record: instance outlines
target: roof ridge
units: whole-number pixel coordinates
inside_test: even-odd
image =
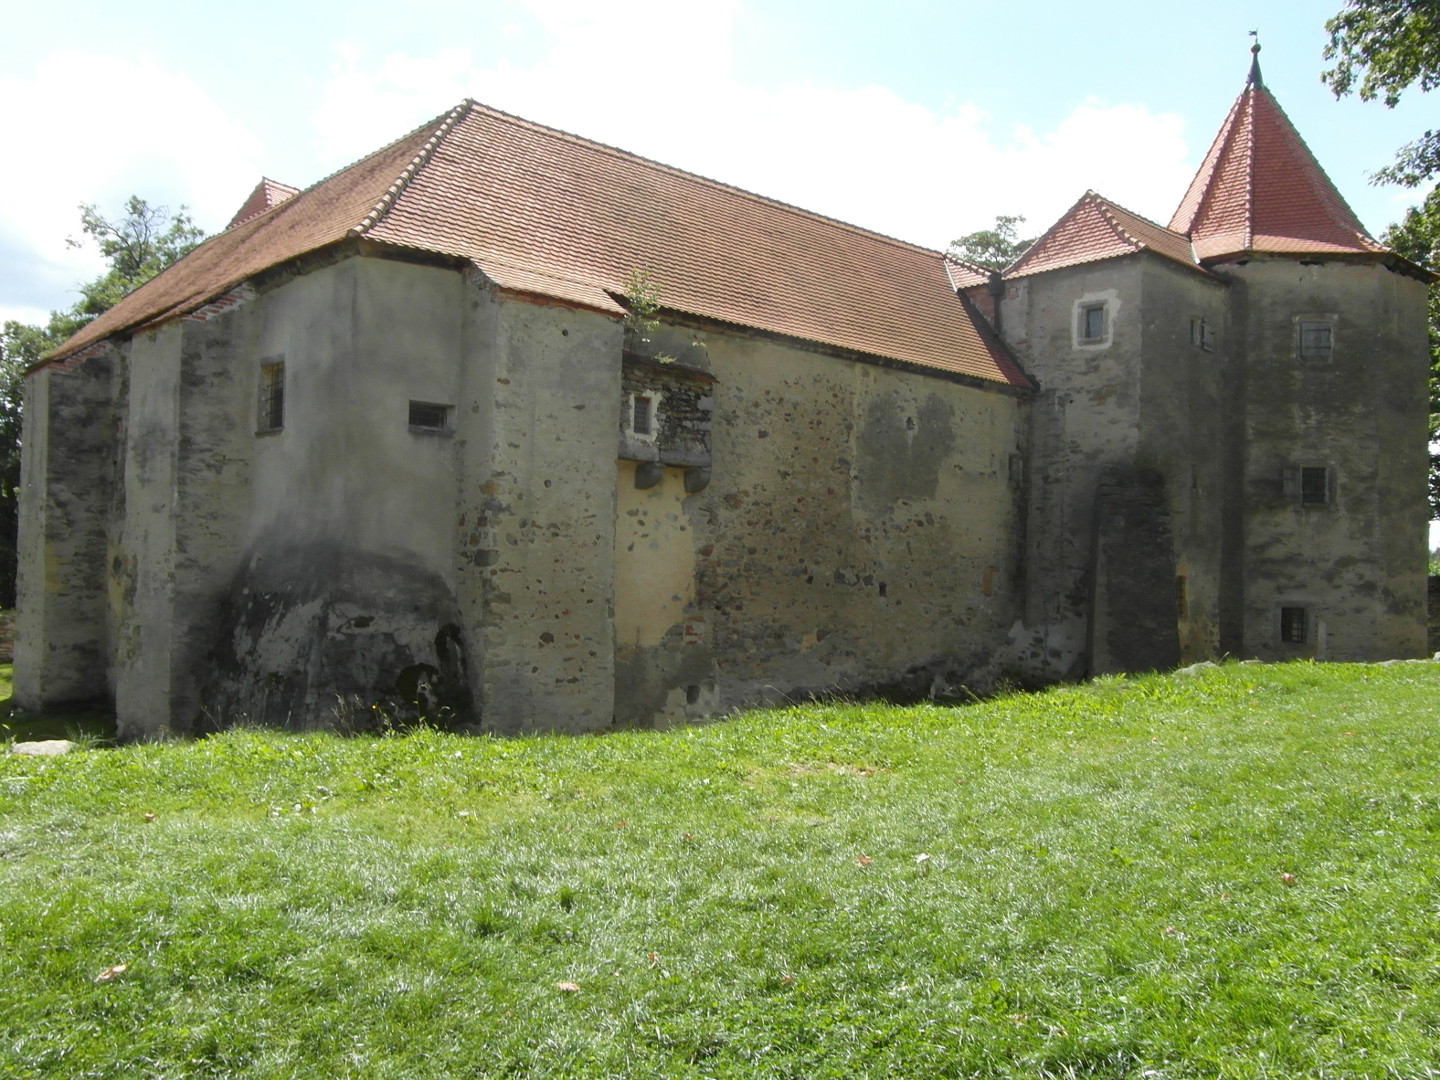
[[[1110,203],[1108,199],[1091,189],[1087,191],[1085,198],[1095,204],[1103,219],[1108,223],[1119,239],[1129,244],[1132,248],[1139,250],[1148,246],[1140,241],[1121,225],[1112,211],[1119,208]]]
[[[1244,168],[1245,182],[1244,230],[1243,241],[1245,250],[1254,250],[1255,188],[1257,167],[1256,156],[1258,114],[1256,108],[1256,94],[1263,89],[1263,84],[1252,84],[1247,86],[1242,96],[1246,103],[1245,109],[1248,114],[1248,122],[1245,127],[1243,151],[1245,155]],[[1278,110],[1278,103],[1271,94],[1271,101]]]
[[[516,115],[486,104],[467,99],[468,103],[495,116],[529,129],[539,130],[599,150],[616,157],[628,159],[662,171],[735,193],[748,199],[783,209],[808,218],[826,222],[913,251],[936,255],[945,254],[941,249],[928,247],[778,199],[760,194],[745,188],[651,158],[622,148]]]
[[[1096,197],[1102,200],[1110,207],[1126,215],[1162,231],[1173,234],[1174,236],[1182,238],[1186,235],[1172,228],[1133,210],[1098,192],[1095,192]]]
[[[438,127],[366,216],[347,231],[351,236],[362,236],[380,222],[410,181],[427,162],[435,149],[453,127],[456,121],[476,103],[471,98],[466,98],[441,118]]]
[[[976,273],[987,275],[992,272],[990,268],[974,262],[954,255],[948,251],[941,253],[942,260],[962,267]]]

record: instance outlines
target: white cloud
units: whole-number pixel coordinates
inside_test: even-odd
[[[731,60],[736,5],[676,5],[666,0],[632,0],[597,8],[584,0],[531,0],[525,6],[550,38],[549,50],[534,67],[476,66],[468,49],[450,48],[425,58],[395,53],[375,59],[352,45],[341,50],[314,117],[331,168],[356,158],[468,96],[514,113],[904,239],[938,248],[962,233],[988,227],[996,213],[1024,213],[1031,231],[1045,228],[1089,187],[1163,224],[1192,176],[1180,116],[1151,113],[1141,105],[1087,101],[1052,131],[997,130],[991,117],[971,103],[935,110],[907,101],[885,87],[794,84],[763,87],[738,82]]]
[[[198,223],[210,230],[222,227],[260,175],[260,145],[255,136],[234,121],[189,78],[159,69],[149,58],[130,59],[73,51],[55,51],[38,60],[31,75],[0,76],[0,99],[8,103],[0,115],[0,143],[12,148],[19,165],[0,172],[0,253],[0,293],[7,311],[32,312],[70,302],[74,283],[95,276],[104,267],[94,250],[67,248],[66,238],[80,235],[78,205],[93,202],[114,213],[131,193],[173,208],[188,203]]]

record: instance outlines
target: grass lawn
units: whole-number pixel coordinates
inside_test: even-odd
[[[705,727],[589,738],[468,739],[432,733],[353,739],[240,730],[194,743],[93,749],[50,761],[0,754],[0,1077],[585,1077],[1284,1077],[1437,1077],[1440,1062],[1440,664],[1228,666],[1191,675],[1114,680],[954,709],[830,706],[751,713]]]

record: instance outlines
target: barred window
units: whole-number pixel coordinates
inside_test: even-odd
[[[429,432],[444,432],[451,429],[452,406],[411,400],[409,404],[408,417],[408,424],[411,429]]]
[[[1333,346],[1333,325],[1328,321],[1299,320],[1298,325],[1298,349],[1301,359],[1312,361],[1327,361],[1332,358]]]
[[[655,402],[653,396],[637,395],[632,400],[631,430],[635,435],[648,436],[655,434]]]
[[[1325,467],[1301,467],[1301,505],[1315,507],[1328,505],[1330,500],[1329,489],[1329,470]]]
[[[258,389],[257,416],[257,432],[269,432],[282,430],[284,423],[285,389],[285,362],[274,362],[261,365]]]
[[[1309,615],[1307,607],[1285,606],[1280,609],[1279,635],[1282,643],[1302,645],[1308,642]]]

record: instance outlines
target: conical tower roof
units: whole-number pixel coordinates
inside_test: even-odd
[[[1170,224],[1170,229],[1189,236],[1200,261],[1211,262],[1253,253],[1290,254],[1381,254],[1388,250],[1369,236],[1261,79],[1257,54],[1245,87],[1231,109]]]

